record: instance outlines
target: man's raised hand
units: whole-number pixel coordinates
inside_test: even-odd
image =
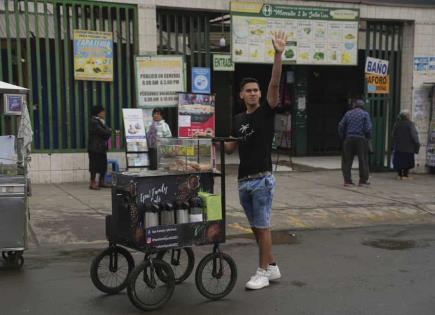
[[[272,39],[272,41],[275,51],[275,53],[279,53],[280,54],[284,51],[287,39],[287,35],[282,31],[277,31],[279,32],[274,32]]]

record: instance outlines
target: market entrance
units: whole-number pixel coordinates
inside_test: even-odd
[[[340,154],[340,143],[337,132],[337,125],[345,113],[350,107],[352,98],[364,96],[364,52],[360,50],[358,66],[313,66],[307,67],[307,109],[307,153],[310,155],[336,155]]]

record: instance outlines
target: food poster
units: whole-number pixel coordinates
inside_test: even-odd
[[[178,137],[189,137],[202,136],[213,137],[215,134],[215,96],[211,95],[187,93],[179,93],[178,118]]]
[[[106,32],[82,30],[73,30],[73,37],[74,61],[74,80],[110,81],[113,81],[113,36],[112,32]]]
[[[148,149],[146,140],[146,136],[142,109],[132,108],[124,108],[123,113],[125,133],[126,138],[127,152],[140,152],[147,151]],[[136,165],[134,164],[128,164],[131,165]]]
[[[283,53],[283,63],[292,64],[347,65],[357,65],[358,45],[359,10],[355,9],[325,8],[277,5],[254,3],[231,2],[232,32],[232,54],[234,62],[253,63],[273,63],[274,55],[274,50],[272,42],[272,35],[277,31],[285,31],[287,36],[286,48]]]
[[[137,56],[135,65],[136,69],[137,99],[138,107],[144,108],[163,107],[176,107],[178,103],[178,92],[185,92],[185,66],[183,56],[168,56],[158,55],[156,56]]]

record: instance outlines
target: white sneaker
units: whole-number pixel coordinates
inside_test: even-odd
[[[267,270],[261,269],[263,268],[258,268],[255,275],[251,277],[251,278],[246,284],[246,288],[252,290],[261,289],[265,287],[269,286],[269,282]]]
[[[268,265],[267,270],[266,268],[267,276],[269,281],[277,280],[277,279],[281,278],[281,274],[278,266],[276,265]]]

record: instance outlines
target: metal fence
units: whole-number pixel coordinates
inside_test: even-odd
[[[7,0],[0,3],[0,80],[29,88],[28,105],[34,129],[34,149],[39,151],[62,152],[85,150],[87,144],[88,130],[91,106],[101,104],[106,108],[106,120],[113,130],[122,130],[122,107],[131,107],[135,101],[133,56],[138,52],[138,42],[137,7],[133,5],[77,0]],[[73,33],[75,29],[113,32],[113,82],[81,81],[74,80],[73,69]],[[13,133],[17,130],[12,120],[3,116],[0,120],[0,134]]]

